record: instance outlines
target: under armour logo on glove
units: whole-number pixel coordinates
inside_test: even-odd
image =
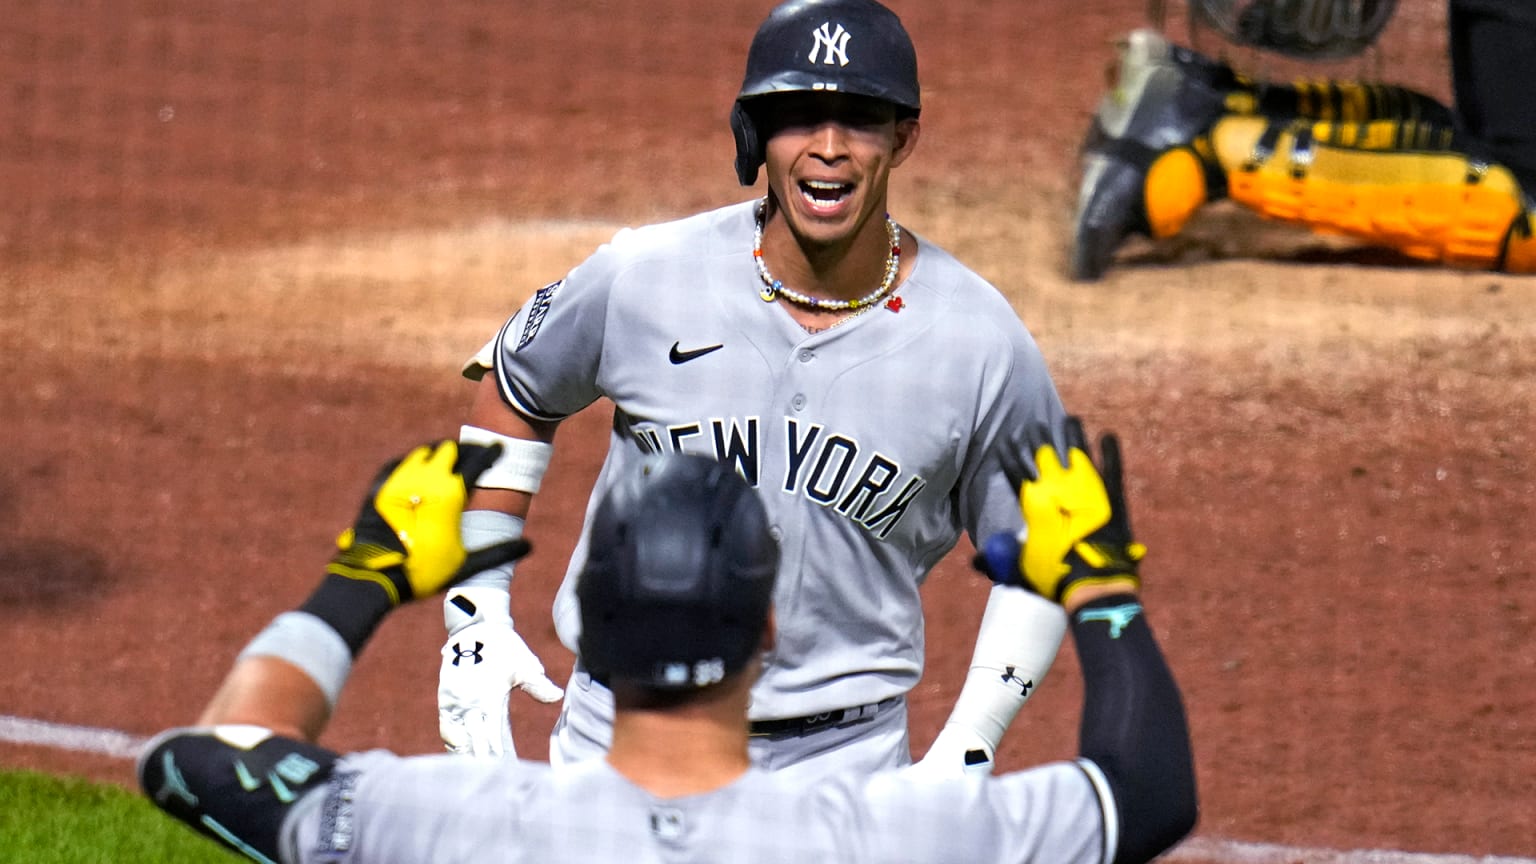
[[[476,601],[480,614],[451,633],[442,646],[438,689],[439,731],[448,751],[480,757],[515,758],[509,712],[509,700],[512,689],[520,689],[540,702],[553,703],[563,697],[563,690],[545,675],[543,665],[514,630],[509,616],[483,618],[488,603]],[[496,604],[504,608],[508,601],[503,595]],[[480,590],[470,586],[459,591]]]
[[[452,661],[452,665],[456,667],[460,665],[460,661],[466,658],[473,658],[473,664],[482,663],[483,659],[480,652],[484,647],[484,643],[476,641],[473,649],[469,650],[463,649],[458,642],[454,643],[453,648],[455,655]]]

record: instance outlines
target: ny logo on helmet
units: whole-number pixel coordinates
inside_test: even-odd
[[[826,22],[812,31],[815,41],[808,56],[809,63],[816,63],[821,49],[825,48],[823,65],[834,65],[845,66],[849,63],[846,51],[850,35],[841,24],[836,25],[836,31],[831,30],[831,22]]]

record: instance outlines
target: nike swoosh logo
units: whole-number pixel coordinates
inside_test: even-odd
[[[723,348],[723,344],[717,344],[702,348],[685,351],[680,350],[680,343],[675,341],[669,352],[669,359],[672,364],[677,365],[688,362]]]

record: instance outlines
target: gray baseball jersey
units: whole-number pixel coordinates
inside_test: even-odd
[[[480,760],[451,756],[402,758],[376,750],[343,758],[329,782],[300,800],[285,819],[280,842],[283,862],[329,864],[401,862],[629,862],[728,861],[738,863],[799,861],[921,862],[925,861],[1002,862],[1050,861],[1054,864],[1106,864],[1115,858],[1117,818],[1114,801],[1095,764],[1085,761],[1056,763],[1004,776],[934,783],[891,771],[873,775],[844,774],[818,783],[812,790],[785,775],[753,769],[732,784],[708,794],[663,799],[638,788],[599,758],[555,771],[543,763]]]
[[[1065,415],[1042,356],[1017,315],[996,289],[933,243],[921,238],[913,270],[888,301],[822,332],[810,334],[783,309],[761,300],[753,256],[754,202],[746,202],[669,223],[622,231],[561,280],[537,291],[472,363],[492,368],[505,400],[531,419],[560,420],[605,397],[616,406],[609,450],[590,500],[600,500],[612,480],[648,452],[683,451],[710,455],[734,466],[761,494],[783,554],[777,595],[778,644],[753,695],[751,719],[794,717],[876,702],[908,692],[920,677],[925,652],[919,585],[966,529],[973,539],[1022,526],[1016,491],[1003,476],[1002,461],[1027,456],[1026,435],[1041,427],[1059,431]],[[585,559],[585,529],[555,603],[555,622],[563,643],[574,650],[579,625],[573,583]]]

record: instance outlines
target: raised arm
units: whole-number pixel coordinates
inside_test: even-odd
[[[1102,475],[1091,459],[1081,424],[1074,418],[1068,422],[1066,462],[1049,445],[1036,452],[1037,475],[1021,484],[1020,497],[1028,534],[1022,550],[1016,537],[1001,534],[987,539],[976,565],[1001,585],[1020,587],[1059,603],[1067,611],[1084,678],[1084,706],[1080,729],[1080,760],[1099,788],[1117,842],[1114,864],[1142,864],[1171,847],[1192,830],[1199,814],[1189,730],[1179,690],[1149,626],[1140,599],[1139,565],[1146,549],[1133,539],[1125,501],[1118,439],[1110,433],[1102,438]]]
[[[350,673],[352,662],[386,615],[403,603],[435,594],[466,575],[520,557],[529,547],[523,540],[504,541],[467,554],[458,529],[468,487],[495,460],[500,448],[444,442],[418,448],[386,465],[375,478],[354,524],[342,533],[323,580],[302,605],[277,617],[248,644],[194,727],[169,730],[151,740],[139,758],[138,775],[142,788],[157,806],[196,829],[258,860],[276,860],[280,827],[290,808],[329,776],[338,754],[315,744]]]
[[[542,664],[515,630],[510,612],[510,586],[514,568],[510,561],[476,574],[448,592],[443,605],[447,638],[441,652],[438,697],[440,735],[448,751],[487,757],[515,757],[508,703],[513,689],[520,689],[542,702],[557,701],[563,691],[548,678]],[[481,377],[467,424],[461,430],[460,441],[500,447],[502,456],[478,479],[461,522],[466,545],[483,545],[521,538],[528,510],[549,462],[556,423],[531,420],[506,405],[493,374]]]
[[[1043,683],[1053,665],[1068,624],[1059,605],[1028,592],[992,588],[978,628],[971,660],[957,700],[943,727],[914,771],[931,779],[991,773],[996,750],[1016,716]],[[962,493],[967,529],[979,544],[990,532],[1020,528],[1017,506],[1018,483],[1028,469],[1025,458],[1041,443],[1059,441],[1066,414],[1039,351],[1020,323],[1010,317],[1014,357],[980,428],[972,459],[978,460]],[[1025,438],[1024,430],[1035,430],[1037,438]]]

